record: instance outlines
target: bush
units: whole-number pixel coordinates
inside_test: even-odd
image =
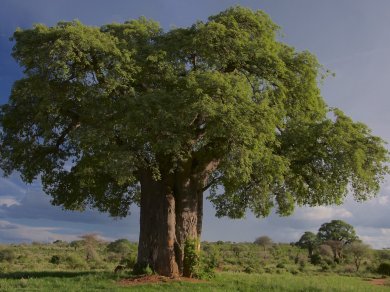
[[[246,266],[243,271],[246,273],[250,274],[255,272],[255,269],[254,268],[250,266]]]
[[[124,266],[129,269],[133,269],[135,266],[137,261],[136,257],[129,255],[127,257],[123,257],[120,262],[119,264]]]
[[[197,264],[194,268],[194,270],[192,276],[199,279],[210,279],[215,277],[215,269],[214,262],[207,257],[201,256],[203,257],[200,257]]]
[[[285,267],[284,263],[278,263],[276,266],[276,268],[285,268]]]
[[[380,262],[379,268],[378,266],[377,272],[383,275],[385,275],[390,276],[390,262],[382,262],[381,264]]]
[[[70,255],[65,258],[65,262],[66,262],[68,267],[72,269],[86,269],[88,266],[84,260],[78,256],[72,255]]]
[[[154,272],[151,267],[147,264],[145,265],[138,263],[136,263],[133,268],[133,270],[132,274],[137,275],[150,275],[154,274]]]
[[[0,262],[9,262],[9,263],[13,262],[16,258],[16,256],[13,250],[9,249],[5,249],[0,251]]]
[[[321,267],[321,270],[324,272],[329,271],[330,268],[328,264],[324,263]]]
[[[213,265],[216,269],[216,267],[220,267],[222,262],[222,259],[220,255],[219,250],[213,247],[208,249],[207,256],[209,260],[211,265]]]
[[[60,264],[60,257],[57,255],[53,255],[50,260],[49,262],[53,264],[57,264],[56,265]]]
[[[318,254],[313,254],[310,258],[310,260],[311,264],[316,265],[317,265],[321,264],[322,260],[320,255]]]
[[[183,270],[184,275],[188,275],[192,276],[194,273],[199,263],[199,254],[197,250],[198,241],[196,239],[190,240],[192,239],[188,239],[185,243],[184,248]]]
[[[125,239],[119,239],[115,241],[108,244],[107,247],[107,251],[124,255],[129,253],[131,250],[131,243],[129,240]]]

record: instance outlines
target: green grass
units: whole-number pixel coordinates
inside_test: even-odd
[[[390,251],[375,251],[372,257],[366,259],[362,265],[360,273],[356,273],[352,260],[347,257],[342,264],[334,265],[331,259],[324,258],[324,262],[320,265],[315,266],[310,263],[307,256],[307,252],[289,244],[276,244],[265,252],[256,245],[249,243],[233,243],[223,242],[202,244],[204,258],[213,261],[219,272],[213,280],[200,282],[172,282],[123,287],[119,284],[119,280],[126,277],[126,271],[118,275],[112,272],[124,255],[120,253],[114,253],[107,249],[108,243],[99,243],[96,247],[96,259],[87,261],[85,245],[81,244],[76,249],[66,242],[60,243],[45,243],[0,245],[0,253],[5,250],[11,251],[9,258],[0,261],[0,291],[48,291],[52,292],[63,291],[69,292],[76,291],[187,291],[287,291],[390,291],[390,278],[385,287],[374,286],[363,278],[380,277],[375,271],[380,262],[390,259]],[[136,257],[137,246],[135,243],[131,243],[126,258]],[[53,256],[59,257],[59,264],[54,264],[50,262]]]
[[[180,282],[173,282],[161,284],[147,284],[136,286],[123,287],[118,284],[119,277],[109,272],[34,272],[28,273],[24,273],[6,273],[1,275],[0,284],[0,291],[65,291],[69,292],[74,291],[306,291],[390,291],[390,286],[374,286],[361,278],[332,275],[310,275],[270,274],[218,273],[215,279],[198,283]]]

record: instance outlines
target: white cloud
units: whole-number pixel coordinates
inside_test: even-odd
[[[377,249],[386,248],[390,247],[390,228],[384,228],[362,227],[358,227],[360,226],[356,227],[357,234],[358,234],[360,239],[364,242],[371,245],[372,247]]]
[[[17,224],[4,220],[0,220],[0,237],[4,240],[13,242],[18,241],[36,241],[51,242],[57,240],[64,240],[68,241],[75,240],[79,238],[77,234],[65,234],[57,233],[63,231],[61,228],[49,227],[33,227],[25,225]]]
[[[112,241],[116,239],[108,236],[101,235],[101,232],[97,232],[91,231],[92,232],[69,233],[69,229],[65,228],[50,227],[44,226],[35,227],[21,224],[17,224],[4,220],[0,220],[0,238],[5,241],[12,242],[29,242],[33,241],[44,242],[52,242],[56,240],[70,241],[75,240],[79,240],[81,235],[87,233],[92,233],[97,234],[100,239],[104,241]]]
[[[390,201],[390,200],[389,196],[379,196],[377,199],[378,204],[383,205],[388,205],[388,204]]]
[[[8,207],[14,205],[20,205],[20,203],[15,197],[7,196],[1,196],[0,199],[0,206],[4,206]]]
[[[302,219],[316,221],[322,221],[329,220],[337,218],[349,218],[353,217],[352,213],[345,208],[318,206],[320,207],[305,208],[301,209],[299,213],[297,216],[298,219]]]

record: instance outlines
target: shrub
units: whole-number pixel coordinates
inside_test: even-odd
[[[198,261],[197,265],[194,268],[194,270],[192,276],[199,279],[210,279],[215,277],[215,267],[213,261],[209,259],[211,258],[201,256]]]
[[[300,269],[304,269],[306,265],[306,261],[304,259],[300,259],[299,262],[299,267]]]
[[[154,274],[154,271],[152,269],[148,264],[144,265],[140,264],[141,263],[136,263],[133,268],[133,270],[132,274],[137,275],[150,275]]]
[[[50,260],[49,262],[53,264],[57,264],[56,265],[60,264],[60,257],[57,255],[53,255]]]
[[[192,276],[194,273],[196,268],[199,263],[199,254],[197,250],[198,241],[195,239],[189,239],[185,241],[184,250],[183,271],[184,275],[188,275]]]
[[[0,262],[5,262],[5,261],[10,263],[14,261],[16,258],[16,256],[13,250],[11,249],[4,249],[0,251]]]
[[[311,264],[316,265],[317,265],[321,264],[322,260],[320,255],[318,254],[313,254],[310,258],[310,260]]]
[[[137,260],[136,257],[129,255],[127,257],[123,257],[120,262],[119,264],[124,266],[129,269],[133,269],[136,264]]]
[[[208,250],[207,256],[210,262],[210,264],[214,266],[215,267],[220,267],[221,263],[222,263],[222,259],[220,255],[219,250],[213,247]]]
[[[285,267],[284,263],[279,263],[275,266],[278,268],[285,268]]]
[[[78,256],[74,255],[70,255],[65,258],[65,262],[66,262],[68,267],[72,269],[85,269],[88,267],[86,263],[83,259]]]
[[[107,247],[107,251],[116,253],[124,255],[129,253],[131,250],[131,243],[129,240],[125,239],[119,239],[115,241],[108,244]]]
[[[382,262],[381,264],[380,262],[379,268],[378,266],[377,272],[383,275],[385,275],[390,276],[390,262]]]
[[[321,269],[323,272],[328,271],[329,271],[330,268],[328,264],[324,263],[321,267]]]
[[[246,266],[243,271],[246,273],[250,274],[255,272],[255,269],[251,266]]]

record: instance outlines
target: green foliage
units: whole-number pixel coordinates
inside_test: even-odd
[[[356,271],[359,271],[359,269],[363,260],[369,258],[371,252],[370,247],[370,246],[365,244],[361,242],[352,242],[352,243],[345,247],[345,253],[352,258],[355,265]]]
[[[129,254],[121,259],[119,264],[124,266],[129,269],[133,269],[135,266],[137,262],[137,261],[136,257]]]
[[[131,243],[129,240],[125,239],[119,239],[115,241],[108,244],[107,249],[110,253],[111,252],[117,253],[123,255],[128,254],[131,250]]]
[[[390,262],[383,262],[381,263],[380,263],[377,269],[377,272],[380,274],[390,276]]]
[[[322,261],[321,257],[318,253],[314,253],[310,258],[310,260],[311,264],[316,265],[318,265],[322,263]]]
[[[132,275],[150,275],[154,274],[154,272],[151,267],[147,264],[145,265],[141,265],[138,263],[136,263],[133,267]]]
[[[65,257],[64,261],[69,268],[73,270],[75,269],[79,270],[83,270],[87,269],[88,266],[85,260],[79,256],[77,255],[69,255]]]
[[[84,241],[82,240],[76,240],[71,242],[70,242],[69,246],[74,248],[74,250],[76,250],[84,245]]]
[[[67,291],[182,291],[232,291],[332,291],[358,292],[383,291],[388,291],[388,287],[375,286],[359,277],[349,276],[327,275],[329,274],[313,275],[299,274],[293,275],[285,273],[281,274],[262,274],[230,273],[228,272],[218,273],[215,278],[205,281],[193,282],[176,280],[172,281],[156,283],[147,283],[137,286],[130,286],[124,287],[118,284],[118,275],[106,272],[90,273],[70,272],[66,273],[60,272],[55,272],[51,273],[26,273],[24,278],[20,277],[14,277],[7,273],[5,277],[0,279],[0,287],[6,292],[27,291]]]
[[[285,264],[283,263],[279,263],[275,266],[278,268],[285,268]]]
[[[348,244],[353,242],[357,240],[358,238],[354,229],[353,226],[341,220],[332,220],[331,222],[322,224],[317,234],[318,239],[322,242],[332,240],[341,242],[343,244]]]
[[[343,258],[342,252],[345,246],[353,242],[358,240],[358,236],[357,236],[353,226],[341,220],[332,220],[331,222],[322,224],[318,231],[317,236],[319,242],[330,247],[333,254],[333,258],[335,263],[340,263]]]
[[[261,246],[265,249],[270,246],[271,246],[273,242],[272,243],[272,239],[267,236],[261,236],[255,239],[254,243]]]
[[[211,258],[209,258],[203,255],[201,255],[196,266],[195,265],[193,271],[193,275],[195,278],[202,279],[211,279],[215,277],[215,267],[216,269],[215,261]]]
[[[255,269],[254,268],[250,266],[246,266],[243,271],[244,272],[250,274],[255,272]]]
[[[300,247],[308,250],[309,256],[310,258],[312,255],[313,251],[318,244],[318,240],[316,235],[313,233],[309,231],[308,231],[304,233],[296,244],[296,245]]]
[[[50,260],[50,263],[57,265],[60,264],[60,257],[57,255],[53,255]]]
[[[203,243],[203,249],[201,254],[202,256],[201,258],[207,258],[211,266],[216,268],[220,267],[221,264],[223,260],[221,256],[221,254],[220,249],[215,245],[221,245],[221,243],[219,242],[215,242],[217,243],[212,245],[205,243]]]
[[[85,250],[86,261],[94,261],[96,262],[101,261],[96,249],[100,241],[100,240],[97,234],[91,233],[90,234],[86,234],[81,236],[84,242]]]
[[[12,263],[16,258],[15,252],[11,249],[4,249],[0,250],[0,262],[7,262]]]
[[[218,216],[242,217],[248,208],[257,216],[267,216],[275,205],[279,214],[290,215],[296,205],[340,204],[350,189],[357,200],[365,200],[378,192],[380,182],[388,171],[385,165],[389,157],[383,141],[372,134],[364,124],[354,122],[337,109],[329,109],[320,94],[318,82],[323,76],[322,69],[315,57],[307,51],[300,52],[277,40],[278,28],[264,12],[236,6],[186,28],[175,28],[164,33],[156,22],[143,18],[94,28],[78,22],[60,22],[51,28],[38,23],[31,29],[18,29],[14,34],[13,56],[23,68],[24,77],[15,82],[8,103],[0,107],[0,167],[6,175],[17,170],[26,183],[40,178],[46,193],[52,196],[52,203],[73,210],[84,210],[88,205],[116,216],[127,216],[130,204],[139,202],[140,169],[151,169],[156,180],[167,174],[178,172],[184,163],[195,160],[201,174],[211,162],[216,166],[209,174],[210,200],[216,206]]]
[[[199,253],[198,248],[199,243],[197,239],[188,239],[185,241],[184,248],[183,271],[183,274],[190,277],[193,275],[200,261],[200,257]]]

